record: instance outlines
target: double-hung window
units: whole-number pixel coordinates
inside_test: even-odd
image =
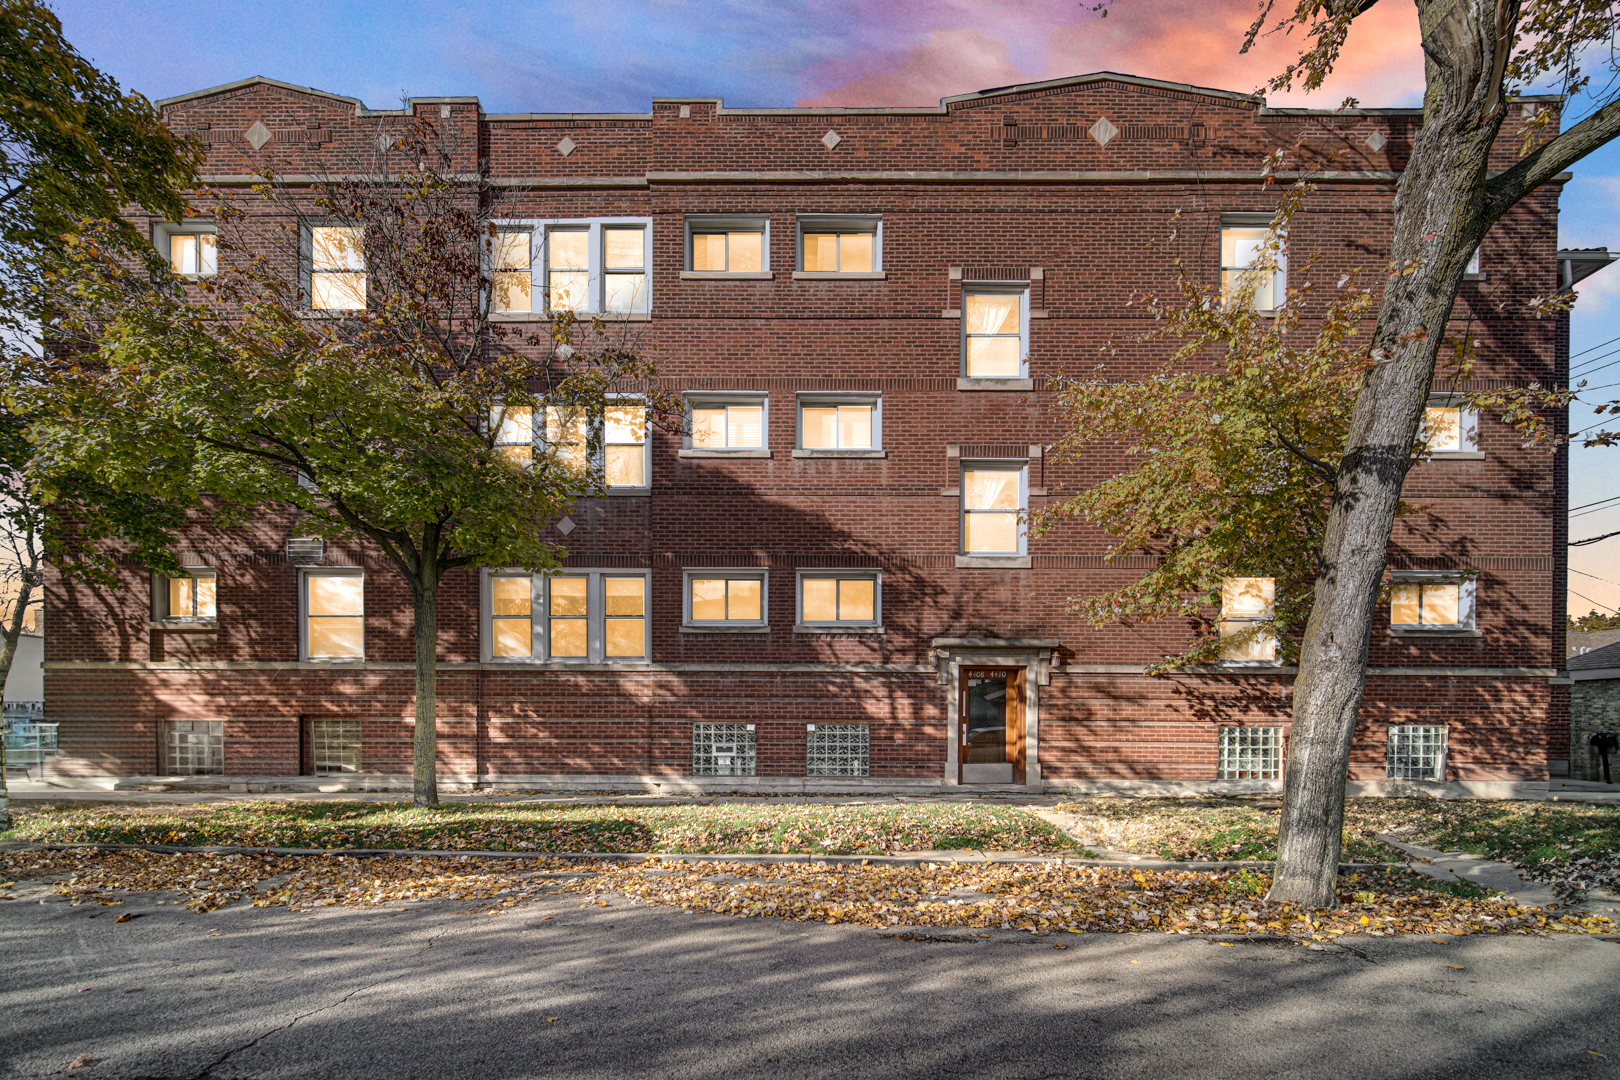
[[[1475,624],[1475,582],[1473,578],[1434,572],[1403,571],[1396,574],[1391,587],[1390,618],[1391,631],[1395,634],[1465,632],[1473,631]]]
[[[159,224],[154,227],[153,245],[167,258],[174,273],[186,277],[212,276],[218,272],[217,238],[216,227],[212,222],[191,220],[181,224]]]
[[[840,628],[877,627],[881,625],[881,573],[876,570],[806,569],[797,572],[798,588],[798,617],[796,630],[835,630]]]
[[[301,643],[301,660],[359,660],[364,658],[364,574],[360,569],[340,568],[310,568],[300,572]]]
[[[986,284],[963,285],[962,354],[962,376],[969,378],[998,378],[1021,379],[1028,377],[1028,359],[1029,291],[1026,283]]]
[[[1424,414],[1420,438],[1431,459],[1479,458],[1478,414],[1475,408],[1458,400],[1455,395],[1431,394]]]
[[[683,441],[682,456],[769,456],[768,425],[768,396],[763,393],[737,392],[714,393],[689,391],[685,397],[690,419]]]
[[[859,214],[855,215],[799,215],[797,219],[799,258],[795,276],[821,278],[882,276],[882,215]]]
[[[684,629],[765,629],[768,625],[767,594],[768,572],[759,568],[706,568],[685,570]]]
[[[966,556],[1023,556],[1026,550],[1027,534],[1024,517],[1028,504],[1027,463],[962,462],[960,552]]]
[[[588,413],[583,407],[545,406],[542,426],[536,431],[534,408],[527,406],[492,406],[490,422],[495,449],[517,466],[528,467],[534,460],[537,445],[550,452],[563,467],[583,475],[594,473],[600,476],[609,495],[644,494],[650,489],[650,445],[647,407],[641,399],[626,397],[611,400],[599,415]]]
[[[491,426],[494,431],[494,447],[515,466],[527,467],[532,463],[534,456],[534,429],[533,420],[534,410],[531,406],[502,405],[491,408]]]
[[[797,395],[798,413],[798,444],[794,456],[882,456],[881,396],[875,393],[843,392],[819,393],[801,392]]]
[[[652,223],[650,218],[590,218],[586,219],[525,219],[500,222],[493,254],[494,312],[507,314],[572,311],[578,314],[634,315],[651,312],[651,257]]]
[[[1272,311],[1281,305],[1286,297],[1286,251],[1278,251],[1270,257],[1276,262],[1270,273],[1256,268],[1267,258],[1266,249],[1272,215],[1265,213],[1230,213],[1222,215],[1220,238],[1221,293],[1225,303],[1229,303],[1241,287],[1253,280],[1252,307],[1258,311]]]
[[[687,238],[686,275],[699,277],[769,277],[769,218],[762,216],[737,216],[701,215],[686,218]]]
[[[184,577],[160,577],[155,578],[153,618],[158,621],[181,622],[212,622],[217,618],[216,597],[217,570],[207,567],[186,567]]]
[[[1219,632],[1222,643],[1220,654],[1224,663],[1236,665],[1249,664],[1273,664],[1276,658],[1277,640],[1269,625],[1274,615],[1275,593],[1274,579],[1267,577],[1234,577],[1223,580]]]
[[[517,571],[495,571],[484,574],[485,659],[492,662],[529,662],[542,661],[608,663],[645,661],[650,655],[648,600],[650,575],[644,570],[566,570],[554,576]]]
[[[325,311],[364,310],[367,302],[367,286],[363,228],[348,226],[314,226],[308,230],[309,256],[309,291],[312,309]]]

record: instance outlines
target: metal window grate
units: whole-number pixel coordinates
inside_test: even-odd
[[[806,776],[869,776],[869,725],[837,724],[833,725],[807,725],[806,738]]]
[[[222,775],[224,771],[223,738],[223,721],[165,721],[166,772],[171,775]]]
[[[1442,726],[1392,725],[1388,729],[1386,765],[1387,778],[1429,780],[1442,780],[1446,745],[1446,728]]]
[[[319,776],[358,772],[361,765],[361,724],[359,720],[315,720],[312,724],[314,773]]]
[[[700,776],[738,776],[755,774],[755,752],[756,738],[754,725],[719,723],[694,723],[692,736],[693,756],[693,774]]]
[[[1269,780],[1279,778],[1281,773],[1281,729],[1277,727],[1226,727],[1219,730],[1219,746],[1218,779]]]

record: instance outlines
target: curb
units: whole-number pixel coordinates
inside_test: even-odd
[[[250,846],[191,846],[102,843],[10,843],[0,844],[0,852],[100,850],[105,851],[143,851],[165,854],[263,854],[297,856],[482,858],[497,859],[555,859],[578,861],[687,863],[724,862],[758,865],[817,863],[835,865],[864,865],[909,867],[954,864],[992,865],[996,864],[1071,865],[1084,867],[1200,871],[1272,868],[1272,861],[1190,861],[1093,859],[1063,856],[986,855],[976,852],[941,854],[933,852],[899,856],[814,854],[565,852],[408,849],[291,848]],[[1405,862],[1382,863],[1340,863],[1339,872],[1405,869]]]

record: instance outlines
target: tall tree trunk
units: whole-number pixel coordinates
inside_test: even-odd
[[[1410,464],[1454,298],[1469,258],[1490,223],[1485,206],[1488,154],[1503,120],[1502,67],[1512,42],[1515,4],[1509,0],[1418,0],[1427,71],[1424,121],[1396,191],[1391,268],[1374,333],[1373,366],[1359,391],[1333,497],[1312,610],[1304,632],[1293,709],[1276,871],[1269,897],[1319,908],[1333,905],[1341,845],[1344,796],[1351,746],[1364,687],[1366,660],[1396,507]]]
[[[415,710],[413,760],[413,805],[417,807],[435,807],[439,805],[436,775],[436,696],[438,568],[430,555],[423,559],[419,573],[412,577],[415,651]]]
[[[16,652],[17,644],[34,591],[40,576],[37,555],[32,564],[21,571],[18,594],[10,616],[0,633],[0,692],[4,689]],[[9,829],[11,825],[9,809],[9,791],[6,780],[7,763],[3,738],[0,738],[0,830]]]

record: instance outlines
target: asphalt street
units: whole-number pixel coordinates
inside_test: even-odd
[[[1032,935],[1018,932],[918,931],[939,940],[893,940],[875,929],[700,915],[623,903],[582,908],[578,894],[562,894],[494,916],[443,900],[378,909],[325,908],[303,913],[238,905],[201,915],[141,893],[120,906],[70,906],[39,883],[20,882],[0,907],[0,1078],[55,1076],[189,1080],[300,1078],[776,1077],[1423,1078],[1620,1077],[1620,944],[1591,938],[1355,939],[1343,953],[1160,935]]]

